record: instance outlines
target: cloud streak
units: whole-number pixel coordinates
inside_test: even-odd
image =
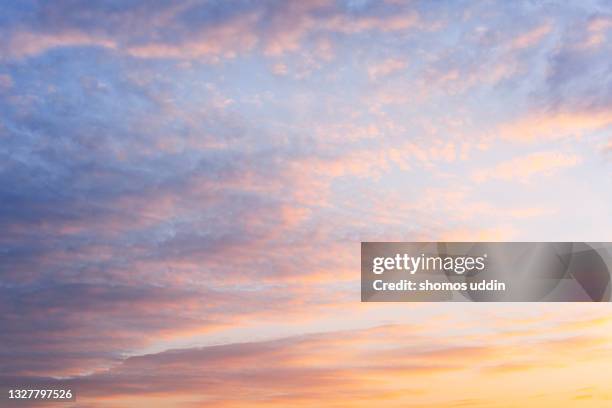
[[[525,376],[535,378],[541,373],[555,372],[559,382],[569,386],[567,393],[581,388],[586,381],[575,378],[572,370],[597,367],[601,356],[609,356],[608,337],[604,334],[605,322],[589,325],[591,333],[572,336],[566,331],[563,337],[555,338],[546,330],[547,338],[534,340],[527,336],[515,336],[508,342],[492,341],[486,338],[456,340],[448,345],[443,337],[435,340],[427,336],[428,329],[401,325],[373,327],[369,329],[311,334],[262,342],[250,342],[167,351],[161,353],[127,358],[110,370],[60,381],[79,390],[83,403],[103,396],[111,407],[114,401],[135,394],[140,395],[142,404],[155,396],[172,394],[189,395],[198,403],[213,403],[219,406],[278,406],[287,404],[341,406],[346,403],[367,405],[376,402],[394,406],[405,404],[452,406],[478,389],[474,382],[482,381],[486,375],[490,388],[479,396],[480,403],[487,406],[502,406],[501,397],[515,387],[524,387]],[[462,387],[440,396],[434,384],[468,376],[473,384],[461,383]],[[591,398],[600,402],[605,401],[603,382],[593,385]],[[536,384],[521,389],[526,395],[539,392]],[[569,349],[581,358],[578,366],[571,355],[561,354]],[[545,396],[538,404],[555,401],[555,396]],[[583,327],[583,321],[577,320],[572,323],[574,330]]]

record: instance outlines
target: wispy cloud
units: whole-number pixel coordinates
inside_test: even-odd
[[[474,180],[481,182],[489,180],[501,180],[525,182],[529,181],[536,176],[550,176],[563,169],[570,168],[576,165],[580,162],[580,158],[574,154],[555,152],[537,152],[521,157],[517,157],[500,163],[490,169],[484,169],[475,171],[473,175]]]

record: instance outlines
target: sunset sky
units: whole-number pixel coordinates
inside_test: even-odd
[[[612,241],[612,3],[608,1],[296,1],[58,1],[0,1],[0,385],[71,385],[78,395],[73,407],[512,407],[612,407],[612,308],[611,304],[360,303],[360,241]]]

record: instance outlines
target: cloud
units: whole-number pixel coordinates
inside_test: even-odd
[[[287,65],[282,63],[276,63],[272,68],[272,72],[276,75],[280,76],[284,76],[287,75],[288,71]]]
[[[368,67],[367,71],[370,79],[375,80],[381,77],[385,77],[391,74],[395,73],[404,69],[407,67],[407,61],[402,59],[394,58],[389,58],[377,63],[373,64]]]
[[[555,152],[537,152],[505,161],[498,164],[494,168],[483,170],[478,170],[473,173],[473,179],[478,182],[482,182],[490,180],[497,180],[527,182],[536,176],[549,176],[563,169],[573,167],[580,162],[580,157],[574,154]]]
[[[36,55],[49,49],[65,47],[78,47],[82,46],[93,47],[100,47],[112,49],[117,47],[116,42],[111,39],[100,38],[93,35],[74,30],[76,31],[68,31],[55,34],[46,34],[34,33],[26,31],[16,33],[11,36],[10,41],[6,48],[9,54],[14,58],[21,58],[33,55]]]
[[[235,57],[259,46],[266,55],[275,56],[299,50],[303,42],[314,36],[335,33],[353,34],[368,31],[395,32],[417,27],[420,22],[415,11],[404,11],[398,14],[384,11],[376,15],[349,15],[345,9],[327,0],[315,1],[292,3],[277,3],[255,7],[244,4],[233,6],[201,2],[174,4],[158,4],[154,7],[148,7],[145,3],[135,2],[120,10],[102,6],[92,7],[86,2],[71,4],[68,8],[58,4],[54,7],[38,6],[39,20],[34,22],[24,18],[24,25],[10,25],[4,29],[5,38],[1,45],[5,58],[20,59],[40,54],[52,49],[68,47],[102,47],[140,58],[200,59],[212,62]]]
[[[288,312],[291,303],[296,301],[296,293],[279,297],[272,291],[260,290],[254,295],[246,286],[244,294],[250,294],[241,300],[240,290],[229,292],[200,287],[189,289],[181,285],[160,285],[96,283],[64,283],[44,286],[37,289],[12,287],[2,289],[3,332],[0,338],[4,348],[12,351],[2,359],[2,370],[17,375],[49,375],[60,376],[75,375],[81,372],[106,368],[131,349],[149,346],[154,338],[158,341],[182,335],[208,332],[233,325],[249,314],[253,319],[260,313]],[[251,310],[247,313],[237,313],[241,310]]]
[[[292,200],[293,184],[275,167],[284,168],[292,147],[277,143],[273,136],[258,132],[256,145],[240,120],[215,103],[217,95],[204,86],[203,103],[192,112],[165,102],[163,94],[153,93],[115,71],[105,72],[93,82],[81,75],[64,77],[62,73],[76,69],[83,74],[94,68],[69,59],[46,73],[44,92],[54,96],[57,88],[72,89],[58,104],[48,104],[42,99],[16,109],[13,98],[37,87],[38,76],[24,68],[16,86],[0,101],[3,117],[0,217],[2,251],[2,347],[10,350],[11,358],[3,358],[3,371],[18,375],[67,375],[108,367],[124,354],[166,339],[227,328],[255,318],[296,313],[312,301],[315,308],[342,300],[328,296],[311,296],[324,267],[333,267],[338,261],[317,256],[318,248],[306,247],[303,252],[297,243],[307,242],[309,230],[292,236],[296,244],[289,245],[290,232],[309,219],[312,209]],[[309,253],[308,261],[297,264],[291,258]],[[131,107],[117,107],[119,100],[128,101]],[[275,254],[283,243],[288,251]],[[277,293],[278,285],[286,288]]]
[[[572,137],[577,138],[583,137],[587,133],[608,127],[612,122],[612,115],[608,112],[604,111],[582,112],[573,112],[546,114],[533,113],[510,123],[501,125],[496,133],[504,139],[520,142],[538,142]]]
[[[555,373],[557,380],[573,389],[579,388],[593,378],[575,378],[573,369],[596,367],[608,337],[576,337],[550,338],[531,343],[526,349],[523,338],[517,338],[510,342],[474,341],[449,345],[441,338],[426,336],[408,326],[377,326],[369,329],[310,334],[259,342],[247,342],[168,351],[126,358],[108,370],[60,380],[20,378],[31,383],[53,383],[71,387],[76,390],[82,403],[93,404],[103,399],[109,403],[135,398],[143,402],[152,397],[169,401],[181,396],[222,406],[318,405],[339,406],[351,402],[367,406],[377,402],[399,407],[408,401],[412,404],[451,406],[479,389],[472,382],[487,377],[490,392],[480,392],[479,397],[483,405],[496,404],[500,396],[520,385],[525,393],[538,392],[538,381],[515,381],[512,376],[517,373],[524,379],[536,380],[538,372]],[[439,383],[455,378],[455,386],[444,395],[439,394]],[[601,402],[598,386],[606,382],[591,383],[593,397]],[[575,355],[582,355],[579,364],[573,359]],[[5,377],[0,377],[2,383],[11,382]]]
[[[520,49],[527,48],[533,46],[539,42],[548,34],[549,34],[552,28],[550,24],[545,23],[514,38],[511,42],[511,49]]]
[[[530,181],[591,160],[589,139],[610,125],[606,15],[579,7],[509,6],[496,2],[463,7],[414,2],[179,2],[133,1],[126,3],[72,1],[65,3],[7,4],[0,18],[0,322],[0,363],[3,380],[34,384],[64,375],[82,391],[85,406],[261,405],[265,406],[376,405],[452,406],[506,400],[480,394],[479,381],[465,381],[489,371],[506,376],[560,368],[565,383],[554,388],[571,390],[569,348],[609,361],[604,343],[575,340],[558,346],[531,341],[579,335],[571,325],[551,329],[542,322],[525,331],[468,313],[442,313],[446,319],[428,319],[435,310],[356,303],[360,240],[497,240],[531,236],[552,211],[545,199],[518,192],[512,201],[498,202],[484,181]],[[430,327],[396,325],[323,334],[321,329],[427,319]],[[523,155],[487,167],[484,157],[507,157],[508,141],[522,141]],[[518,383],[499,381],[490,393],[530,396]],[[461,383],[467,388],[444,397],[431,384]],[[584,206],[608,198],[585,186]],[[561,151],[542,150],[537,142],[568,142]],[[580,220],[563,227],[569,234],[591,224]],[[587,321],[588,337],[598,338],[599,325]],[[589,212],[604,221],[604,207]],[[546,317],[565,316],[568,310],[555,310]],[[583,384],[599,379],[581,376]],[[510,317],[524,312],[510,309]]]

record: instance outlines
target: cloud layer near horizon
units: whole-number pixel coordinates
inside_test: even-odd
[[[94,383],[118,384],[141,360],[144,368],[162,360],[178,369],[173,374],[209,391],[227,377],[227,385],[247,381],[229,368],[216,379],[190,370],[187,360],[238,354],[238,371],[250,353],[265,360],[283,353],[277,365],[266,365],[260,375],[266,399],[289,395],[315,405],[314,396],[299,396],[294,387],[308,387],[307,373],[297,373],[301,360],[324,358],[311,343],[329,331],[370,329],[384,323],[415,324],[451,310],[433,307],[414,318],[400,305],[358,305],[359,240],[610,240],[610,127],[612,123],[611,8],[606,2],[566,3],[481,3],[332,1],[260,2],[172,2],[22,1],[3,5],[0,17],[0,371],[10,378],[73,377],[93,386],[83,388],[92,405],[101,392]],[[316,383],[346,380],[347,394],[338,404],[359,399],[358,384],[368,375],[384,383],[385,370],[347,375],[352,359],[364,356],[346,344],[327,352],[338,357],[324,370],[317,366]],[[167,403],[181,405],[181,389],[174,395],[164,364],[155,383],[167,392]],[[148,396],[135,385],[147,383],[135,373],[132,386],[121,398]],[[494,356],[498,366],[515,364],[516,349]],[[462,348],[462,335],[442,332],[450,348]],[[386,367],[384,358],[375,353],[366,358],[366,367]],[[391,401],[402,386],[393,384],[379,388]],[[489,339],[477,345],[498,352],[498,340]],[[407,340],[400,334],[386,346],[400,348]],[[295,382],[272,387],[290,373]],[[247,400],[218,401],[239,406]],[[501,317],[522,314],[509,308]],[[585,312],[598,317],[600,308]],[[610,398],[594,391],[592,398]]]
[[[610,377],[601,372],[612,355],[609,332],[612,320],[605,315],[597,318],[557,317],[560,306],[540,308],[551,314],[534,318],[508,319],[502,314],[483,317],[489,327],[462,316],[439,318],[417,324],[394,324],[361,329],[308,334],[265,341],[252,341],[193,348],[185,348],[126,358],[109,369],[62,380],[40,377],[0,377],[0,384],[29,383],[39,387],[69,387],[79,391],[80,406],[122,407],[135,404],[150,406],[193,406],[210,405],[222,407],[298,406],[363,407],[379,404],[387,406],[461,406],[506,407],[509,398],[516,404],[528,406],[553,406],[583,399],[582,406],[601,406],[612,400],[608,385]],[[581,305],[582,311],[596,311],[591,305]]]

